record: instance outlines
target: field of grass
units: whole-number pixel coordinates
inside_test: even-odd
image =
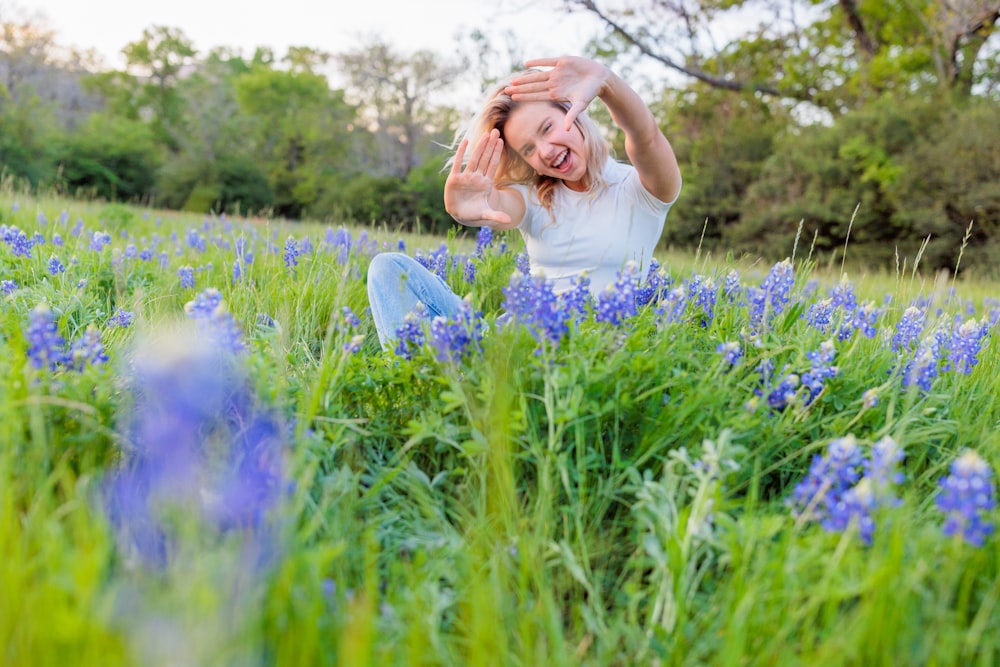
[[[923,274],[915,257],[871,275],[811,256],[807,247],[779,263],[663,253],[659,272],[638,287],[629,275],[598,301],[578,304],[519,272],[520,238],[433,238],[263,220],[204,218],[2,192],[0,204],[0,662],[11,665],[937,665],[993,665],[1000,659],[1000,547],[992,470],[1000,461],[997,285]],[[373,253],[401,248],[427,264],[469,300],[471,318],[425,323],[395,351],[381,352],[367,311],[366,268]]]

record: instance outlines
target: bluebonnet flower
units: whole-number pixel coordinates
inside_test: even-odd
[[[829,332],[833,318],[835,308],[832,297],[812,303],[805,316],[807,323],[812,327],[824,333]]]
[[[832,340],[827,340],[822,343],[819,350],[808,352],[806,356],[810,361],[810,369],[802,377],[802,384],[810,391],[806,399],[806,404],[811,403],[823,390],[825,381],[838,373],[837,367],[832,365],[835,354],[835,349]]]
[[[217,289],[209,288],[198,294],[196,298],[185,305],[185,311],[189,319],[194,320],[212,343],[222,350],[236,354],[244,352],[246,348],[241,328],[236,322],[232,315],[226,308],[221,294]]]
[[[661,268],[659,262],[653,257],[650,262],[646,277],[636,289],[636,302],[639,307],[657,303],[660,299],[664,291],[672,284],[672,280],[667,272]]]
[[[417,250],[412,257],[420,264],[443,279],[447,278],[447,272],[452,260],[447,244],[443,243],[435,250],[428,253]]]
[[[714,311],[716,303],[718,291],[715,282],[710,278],[695,274],[687,284],[688,296],[693,308],[701,310],[702,316],[700,323],[702,327],[707,327],[714,318]]]
[[[70,231],[70,235],[74,237],[79,237],[83,233],[84,229],[84,223],[82,218],[78,218],[74,226]]]
[[[200,252],[205,252],[206,248],[206,242],[204,237],[200,235],[198,231],[194,229],[188,229],[186,236],[186,243],[189,248],[196,250]]]
[[[118,307],[115,312],[108,320],[106,324],[108,327],[117,328],[129,328],[133,322],[135,316],[135,312],[127,311],[120,307]]]
[[[667,289],[663,295],[654,311],[657,315],[661,316],[665,323],[669,323],[680,321],[687,311],[688,306],[687,291],[684,286],[681,285]]]
[[[891,347],[893,351],[898,351],[910,348],[914,342],[918,340],[923,331],[926,317],[926,311],[915,306],[909,306],[904,312],[900,320],[897,324],[891,340]]]
[[[70,369],[82,372],[87,366],[94,366],[104,364],[109,360],[102,342],[99,330],[92,323],[87,328],[82,336],[71,345],[68,357],[68,364]]]
[[[863,457],[861,449],[854,436],[848,435],[834,440],[829,444],[825,455],[814,455],[807,474],[794,488],[786,503],[791,508],[793,517],[804,520],[829,521],[830,507],[835,507],[842,499],[844,493],[860,480],[863,469]]]
[[[359,334],[352,337],[344,344],[343,349],[350,354],[356,354],[360,351],[365,339],[364,335]]]
[[[731,269],[727,274],[726,278],[723,285],[723,294],[730,303],[736,302],[741,297],[742,289],[739,270]]]
[[[458,312],[452,317],[435,316],[431,321],[429,329],[429,343],[434,352],[437,359],[442,362],[458,362],[481,348],[480,344],[482,337],[481,313],[475,312],[469,299],[463,299]]]
[[[863,543],[871,544],[876,525],[873,514],[877,508],[899,504],[894,487],[903,481],[898,466],[904,457],[904,452],[891,437],[885,437],[873,446],[871,458],[864,458],[855,437],[848,435],[831,442],[824,456],[815,456],[806,475],[794,489],[786,503],[791,509],[793,517],[800,521],[818,521],[826,531],[842,532],[852,525],[856,526]]]
[[[552,283],[540,275],[531,277],[515,270],[503,292],[505,298],[502,307],[514,320],[527,327],[539,345],[537,352],[541,352],[543,346],[548,342],[557,347],[568,330],[568,313],[561,300],[555,292]]]
[[[933,382],[939,374],[939,362],[938,349],[931,339],[925,339],[905,366],[902,375],[902,386],[907,387],[915,385],[925,392],[929,392]]]
[[[64,246],[64,241],[61,235],[57,233],[54,233],[51,240],[53,245],[60,247]]]
[[[314,251],[314,245],[312,240],[310,236],[305,236],[300,243],[300,255],[312,255]]]
[[[948,361],[957,371],[967,375],[978,362],[978,355],[981,350],[985,336],[989,331],[988,325],[985,321],[979,322],[972,318],[953,330],[948,349]]]
[[[638,279],[636,275],[638,267],[635,263],[630,261],[623,270],[619,272],[617,280],[603,289],[597,297],[595,319],[599,322],[607,322],[614,326],[618,326],[624,321],[633,317],[637,314],[636,290],[638,285]]]
[[[96,231],[92,233],[89,245],[89,249],[95,252],[101,252],[105,247],[111,243],[111,236],[107,232],[101,231]]]
[[[214,542],[219,535],[235,530],[258,565],[274,551],[272,519],[288,488],[283,465],[286,432],[276,417],[258,402],[242,368],[233,357],[201,337],[187,332],[173,332],[164,340],[147,343],[135,357],[130,383],[135,406],[121,417],[125,439],[131,446],[123,466],[111,474],[104,495],[105,506],[124,556],[152,568],[164,567],[185,550],[177,547],[196,532],[199,546]]]
[[[517,271],[524,275],[530,275],[530,261],[527,253],[521,252],[515,258],[515,266]]]
[[[779,383],[770,390],[767,397],[768,404],[772,409],[781,410],[790,405],[795,401],[800,383],[800,379],[798,375],[794,373],[788,373],[782,377]]]
[[[751,324],[759,326],[767,322],[772,318],[782,313],[790,300],[791,288],[794,283],[794,269],[790,260],[786,259],[773,265],[771,269],[759,288],[752,288],[748,290]]]
[[[191,289],[195,287],[194,268],[187,265],[179,268],[176,274],[180,277],[181,287],[184,289]]]
[[[423,346],[425,339],[423,324],[427,313],[426,306],[422,303],[418,302],[414,310],[406,315],[402,324],[397,328],[396,335],[397,343],[394,350],[396,354],[406,359],[411,359],[413,354]]]
[[[857,306],[858,300],[854,290],[854,286],[848,279],[846,275],[843,275],[839,284],[831,289],[831,301],[834,308],[839,308],[848,314],[853,313]]]
[[[874,338],[877,332],[875,327],[880,311],[871,300],[865,302],[856,308],[851,319],[850,324],[851,329],[860,331],[868,339]],[[847,339],[842,337],[841,340]]]
[[[243,274],[242,265],[241,260],[238,258],[233,261],[232,268],[232,283],[235,284],[239,282]]]
[[[345,324],[349,329],[360,325],[360,320],[353,312],[349,306],[343,306],[341,311],[343,320]]]
[[[81,279],[77,284],[77,289],[80,290],[86,289],[88,283],[87,279]]]
[[[289,236],[285,243],[283,257],[286,268],[294,270],[298,263],[298,258],[301,253],[298,243],[293,236]]]
[[[54,255],[49,258],[48,269],[49,273],[54,276],[65,272],[65,267],[61,261]]]
[[[986,538],[994,532],[994,526],[988,515],[996,506],[995,492],[992,468],[973,450],[967,450],[951,463],[948,476],[941,478],[939,482],[940,492],[936,500],[936,507],[946,514],[942,532],[947,536],[958,536],[965,541],[976,546],[983,546]]]
[[[59,333],[55,314],[46,304],[41,303],[32,310],[26,335],[28,343],[28,357],[32,366],[37,369],[47,368],[53,371],[66,362],[65,340]]]
[[[0,238],[10,246],[13,256],[30,257],[34,243],[23,231],[16,227],[8,227],[4,225],[0,227]]]
[[[894,505],[899,503],[894,491],[894,487],[902,483],[904,479],[903,473],[899,468],[900,463],[905,459],[905,452],[891,436],[885,436],[873,445],[871,458],[864,461],[865,476],[871,479],[874,486],[874,491],[878,496],[882,504]]]
[[[476,266],[475,262],[472,258],[468,258],[464,265],[464,277],[467,283],[471,284],[475,284],[476,272]]]
[[[0,291],[5,295],[10,294],[20,288],[17,282],[13,280],[6,279],[1,281],[0,282]]]
[[[724,362],[730,366],[734,366],[739,363],[743,356],[742,348],[739,342],[735,341],[721,343],[716,347],[716,352],[720,354]]]
[[[864,407],[869,409],[875,407],[878,403],[878,390],[874,388],[871,388],[862,393],[862,403]]]
[[[477,234],[477,245],[474,254],[475,257],[481,257],[488,248],[492,247],[494,234],[492,229],[487,226],[481,226]]]
[[[571,279],[571,288],[560,294],[559,297],[563,304],[568,314],[575,316],[579,319],[585,318],[592,301],[591,293],[589,288],[590,280],[586,273],[583,273]]]

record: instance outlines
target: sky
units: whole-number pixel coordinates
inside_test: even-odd
[[[202,55],[218,45],[240,49],[249,57],[257,46],[270,46],[278,58],[284,55],[289,46],[306,46],[336,54],[361,45],[363,37],[376,35],[403,55],[424,49],[447,54],[454,51],[456,30],[468,33],[476,27],[488,35],[500,35],[503,30],[513,29],[529,54],[540,56],[580,53],[599,28],[596,18],[580,14],[570,16],[558,10],[559,0],[327,0],[171,0],[167,2],[125,0],[0,0],[0,14],[10,15],[11,10],[40,15],[55,34],[59,46],[96,50],[108,66],[119,70],[125,63],[119,52],[127,43],[141,39],[143,30],[156,24],[181,29]]]

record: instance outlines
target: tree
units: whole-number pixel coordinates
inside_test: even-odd
[[[920,89],[929,84],[967,97],[977,84],[988,87],[997,74],[995,33],[1000,14],[1000,4],[995,0],[709,0],[641,0],[623,5],[606,0],[563,0],[565,8],[592,13],[608,30],[607,48],[634,52],[688,78],[722,90],[757,92],[787,100],[811,103],[838,115],[886,92]]]
[[[467,65],[463,60],[450,61],[430,51],[419,51],[410,56],[399,55],[383,42],[374,38],[360,48],[337,55],[335,59],[349,80],[348,92],[351,98],[367,112],[367,118],[379,149],[381,172],[404,179],[420,162],[421,154],[448,129],[434,123],[436,113],[435,96],[455,85],[462,77]]]
[[[142,38],[125,46],[122,51],[127,63],[127,70],[131,70],[141,82],[140,87],[139,105],[150,110],[153,116],[152,123],[156,133],[167,147],[176,151],[182,124],[182,104],[176,86],[181,76],[192,64],[197,52],[190,41],[180,29],[158,26],[145,29]]]
[[[240,110],[253,121],[247,136],[266,171],[274,196],[275,212],[290,217],[299,217],[317,201],[325,179],[333,177],[343,166],[343,157],[349,152],[352,140],[349,135],[356,111],[346,103],[342,91],[332,91],[326,78],[300,66],[292,70],[278,70],[259,63],[235,80],[235,94]]]

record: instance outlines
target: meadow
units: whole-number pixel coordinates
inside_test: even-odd
[[[519,236],[466,232],[445,238],[260,219],[197,216],[23,194],[6,187],[0,199],[0,660],[9,665],[993,665],[1000,660],[1000,551],[993,471],[1000,459],[997,284],[990,280],[924,273],[917,255],[877,269],[848,268],[842,257],[815,257],[806,233],[789,258],[713,257],[664,251],[647,277],[625,270],[618,284],[594,301],[580,288],[557,296],[541,277],[526,275]],[[368,314],[365,272],[372,255],[385,250],[411,253],[469,298],[461,317],[409,323],[396,350],[381,352]]]

